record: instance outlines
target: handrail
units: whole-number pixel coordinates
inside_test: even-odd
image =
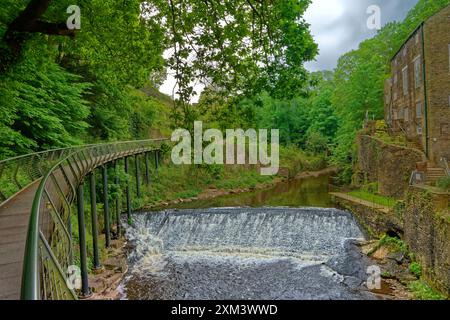
[[[71,264],[72,246],[71,237],[68,233],[64,223],[70,221],[71,204],[76,197],[74,188],[83,180],[84,176],[97,167],[111,161],[128,156],[157,150],[157,145],[168,139],[153,139],[89,145],[75,148],[67,155],[57,160],[43,175],[34,197],[29,222],[24,258],[21,293],[21,298],[26,300],[49,299],[72,299],[76,298],[75,292],[67,286],[64,270]]]
[[[423,171],[415,170],[411,173],[409,184],[410,186],[419,185],[423,185],[426,181],[426,176],[424,172]]]
[[[442,157],[441,160],[442,164],[443,162],[444,169],[446,173],[446,175],[450,177],[450,170],[449,165],[446,158],[444,157]]]
[[[141,142],[147,140],[132,140],[130,141],[123,141],[104,143],[98,143],[73,146],[61,148],[57,148],[31,153],[0,160],[0,206],[4,205],[11,198],[27,186],[41,178],[51,167],[54,163],[76,150],[103,145],[120,144],[124,144],[134,142]]]

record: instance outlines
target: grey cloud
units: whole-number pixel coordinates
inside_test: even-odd
[[[366,22],[369,15],[365,12],[370,5],[378,5],[381,10],[382,25],[389,22],[402,20],[410,9],[419,1],[417,0],[338,0],[343,9],[342,14],[331,21],[325,19],[321,19],[320,12],[315,14],[311,19],[306,19],[311,25],[312,31],[319,45],[320,52],[315,61],[307,63],[306,67],[312,71],[328,69],[329,70],[333,69],[336,65],[339,56],[357,47],[360,42],[375,35],[374,31],[367,29]],[[325,11],[328,0],[313,0],[317,10],[321,10],[322,5]]]

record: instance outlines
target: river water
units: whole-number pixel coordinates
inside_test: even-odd
[[[127,228],[126,234],[132,248],[128,254],[129,270],[122,284],[124,299],[372,299],[372,295],[364,289],[367,263],[357,244],[364,239],[364,234],[351,214],[335,208],[326,208],[331,205],[327,192],[327,178],[321,177],[278,185],[271,189],[245,195],[229,196],[207,202],[184,204],[197,209],[178,208],[135,214],[133,226]]]

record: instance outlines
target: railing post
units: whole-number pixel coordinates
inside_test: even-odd
[[[119,193],[116,198],[116,219],[117,227],[116,225],[117,231],[117,238],[120,238],[121,236],[121,230],[120,203],[120,198]],[[116,160],[114,164],[115,174],[115,184],[119,186],[120,185],[120,181],[119,176],[117,170],[117,164],[118,160]]]
[[[94,172],[89,173],[90,187],[90,192],[91,210],[92,228],[93,250],[94,265],[94,269],[100,269],[101,267],[99,259],[98,246],[98,222],[96,202],[95,176]]]
[[[148,153],[147,151],[144,155],[145,157],[145,170],[146,184],[149,185],[150,183],[149,165]]]
[[[155,160],[155,169],[157,170],[159,166],[159,159],[158,150],[155,150],[154,154]]]
[[[77,189],[77,198],[78,220],[79,237],[80,257],[81,268],[82,292],[82,296],[86,297],[90,295],[89,285],[88,281],[87,260],[86,243],[85,228],[84,205],[83,182],[81,182]]]
[[[104,210],[104,214],[105,234],[105,246],[108,248],[110,245],[110,223],[109,212],[108,191],[108,181],[107,168],[106,164],[104,165],[103,166],[103,190]]]
[[[126,197],[127,211],[127,215],[128,223],[130,223],[131,219],[131,197],[130,193],[129,180],[130,180],[128,176],[129,170],[128,161],[128,157],[126,157],[124,158],[125,166],[125,173],[127,174],[126,189]]]
[[[137,153],[135,156],[135,169],[136,187],[136,194],[138,198],[141,197],[140,186],[140,176],[139,159]]]

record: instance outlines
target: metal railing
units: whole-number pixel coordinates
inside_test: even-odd
[[[440,159],[446,174],[446,175],[450,177],[450,170],[448,162],[446,158],[443,157]]]
[[[18,156],[6,159],[0,161],[0,206],[4,204],[17,193],[33,182],[41,178],[51,167],[55,163],[60,159],[68,155],[79,147],[69,147],[67,148],[55,149]]]
[[[414,170],[411,174],[409,184],[411,186],[418,185],[422,185],[426,184],[426,173],[422,171],[416,170]]]
[[[52,165],[43,175],[34,197],[28,229],[24,259],[22,279],[21,298],[30,300],[45,299],[73,299],[77,297],[73,289],[69,288],[66,282],[66,270],[73,263],[72,236],[70,221],[72,204],[77,196],[77,187],[88,173],[97,167],[114,160],[159,149],[160,143],[167,139],[159,139],[155,140],[148,140],[121,142],[84,146],[64,150],[58,160],[52,161],[46,156],[47,162]],[[44,166],[38,173],[44,172]]]

